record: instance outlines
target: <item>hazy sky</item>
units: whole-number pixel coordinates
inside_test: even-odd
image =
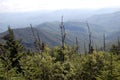
[[[65,9],[74,9],[89,8],[93,9],[106,8],[111,8],[118,7],[116,8],[120,7],[120,0],[0,0],[0,12],[13,12],[28,11],[43,10],[50,10]]]

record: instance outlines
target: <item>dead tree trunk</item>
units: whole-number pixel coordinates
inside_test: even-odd
[[[87,54],[87,51],[85,41],[84,42],[84,53]]]
[[[93,53],[93,49],[92,42],[92,34],[90,30],[89,24],[87,23],[88,30],[89,38],[88,51],[89,54]]]
[[[120,41],[118,36],[118,40],[117,47],[118,45],[117,49],[118,53],[117,53],[119,56],[120,52]]]
[[[79,45],[77,37],[76,38],[76,53],[79,53]]]
[[[31,29],[34,41],[34,45],[37,50],[38,50],[36,47],[37,38],[36,37],[34,30],[32,26],[32,24],[30,24]]]
[[[33,36],[34,40],[34,43],[35,47],[37,50],[38,51],[41,53],[44,49],[45,44],[41,41],[38,31],[37,31],[36,35],[33,28],[31,24],[30,24]]]
[[[65,42],[66,34],[64,25],[63,20],[63,15],[61,18],[60,30],[61,28],[61,37],[62,41],[61,39],[62,43],[62,49],[66,48],[65,47]]]
[[[105,33],[103,36],[103,50],[106,51],[106,42]]]

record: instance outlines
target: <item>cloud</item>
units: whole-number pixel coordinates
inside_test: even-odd
[[[120,1],[118,0],[0,0],[0,12],[11,12],[26,11],[41,10],[49,10],[64,9],[74,9],[79,8],[77,9],[82,8],[89,8],[96,9],[100,8],[115,7],[119,7],[120,5]]]

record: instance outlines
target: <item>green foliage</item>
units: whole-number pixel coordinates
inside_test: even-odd
[[[7,77],[6,79],[11,78],[14,76],[14,77],[18,77],[16,76],[20,74],[17,73],[22,72],[19,61],[23,53],[23,51],[22,53],[23,48],[19,41],[15,39],[14,33],[12,29],[8,28],[8,34],[3,37],[4,41],[5,39],[5,44],[1,44],[0,47],[1,50],[0,59],[2,65],[1,66],[3,69],[3,71],[0,71],[4,73],[4,75],[8,76]]]
[[[63,50],[60,46],[59,48],[58,46],[53,49],[49,48],[48,46],[44,46],[44,50],[41,52],[36,52],[28,50],[30,51],[28,52],[24,51],[22,46],[18,40],[16,40],[13,32],[9,27],[8,31],[9,33],[8,34],[4,36],[5,44],[0,44],[0,80],[120,80],[120,55],[115,53],[117,53],[113,47],[113,52],[101,52],[103,51],[97,52],[95,51],[91,54],[80,54],[76,52],[74,46],[73,47],[67,46],[65,45]]]

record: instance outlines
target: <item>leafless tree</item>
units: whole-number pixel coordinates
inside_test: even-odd
[[[85,45],[86,42],[84,40],[84,53],[87,54],[86,43]]]
[[[92,42],[92,35],[89,24],[88,23],[87,21],[88,32],[89,36],[89,41],[88,48],[88,52],[89,54],[93,53],[93,49]]]
[[[32,32],[33,35],[35,48],[41,53],[44,49],[45,45],[41,40],[39,34],[39,33],[36,29],[36,35],[34,30],[31,23],[30,25]]]
[[[61,28],[61,37],[62,41],[61,39],[62,43],[62,47],[64,50],[65,42],[66,34],[64,24],[63,19],[63,15],[61,18],[60,30]]]
[[[104,33],[103,36],[103,50],[106,51],[106,38]]]
[[[79,45],[77,37],[76,38],[76,52],[79,53]]]

